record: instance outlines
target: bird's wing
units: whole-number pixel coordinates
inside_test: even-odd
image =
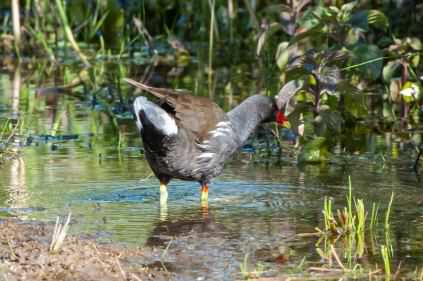
[[[182,127],[189,131],[194,135],[194,139],[199,143],[203,141],[209,137],[209,132],[215,128],[218,123],[226,119],[226,114],[219,106],[209,99],[205,97],[194,96],[187,94],[187,91],[177,91],[169,89],[152,87],[141,83],[131,79],[125,78],[125,81],[138,88],[146,91],[159,98],[161,107],[174,116],[178,126]]]
[[[194,171],[195,174],[204,175],[209,175],[213,177],[221,173],[225,162],[235,153],[242,144],[242,143],[233,127],[233,125],[227,117],[226,119],[217,123],[213,130],[209,131],[207,138],[197,145],[200,152],[195,160],[196,169]]]

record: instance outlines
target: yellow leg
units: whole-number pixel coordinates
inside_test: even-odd
[[[201,187],[201,203],[207,203],[208,201],[208,186],[207,184],[203,184]]]
[[[160,185],[160,203],[161,207],[163,205],[167,205],[168,195],[167,188],[166,184],[165,184],[161,182]]]
[[[208,185],[206,184],[202,184],[201,189],[201,212],[203,216],[203,218],[207,218],[208,216]]]
[[[163,221],[167,220],[168,214],[168,204],[167,206],[168,196],[167,187],[165,183],[160,182],[160,219]]]

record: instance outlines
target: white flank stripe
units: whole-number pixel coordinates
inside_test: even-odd
[[[218,132],[213,133],[212,135],[213,137],[224,136],[226,135],[226,133],[218,131]]]
[[[210,158],[214,157],[215,153],[205,152],[207,153],[203,153],[197,157],[200,159],[203,158]]]
[[[218,123],[215,125],[218,127],[228,127],[229,126],[229,122],[227,121],[222,121]]]

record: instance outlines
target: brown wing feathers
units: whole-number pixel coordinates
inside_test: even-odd
[[[128,78],[123,79],[130,84],[138,88],[146,91],[161,99],[161,105],[165,110],[170,111],[163,106],[166,105],[171,108],[178,126],[186,129],[192,132],[196,141],[200,142],[207,139],[209,132],[215,128],[217,123],[227,119],[225,112],[216,104],[207,98],[203,97],[193,96],[186,94],[186,91],[178,91],[162,88],[157,88],[149,86]]]

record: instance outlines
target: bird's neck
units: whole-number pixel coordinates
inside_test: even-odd
[[[247,99],[228,113],[228,117],[233,125],[233,127],[240,139],[243,144],[247,140],[257,127],[261,123],[267,119],[269,119],[272,114],[274,110],[272,99],[268,97],[260,95],[255,95]]]

